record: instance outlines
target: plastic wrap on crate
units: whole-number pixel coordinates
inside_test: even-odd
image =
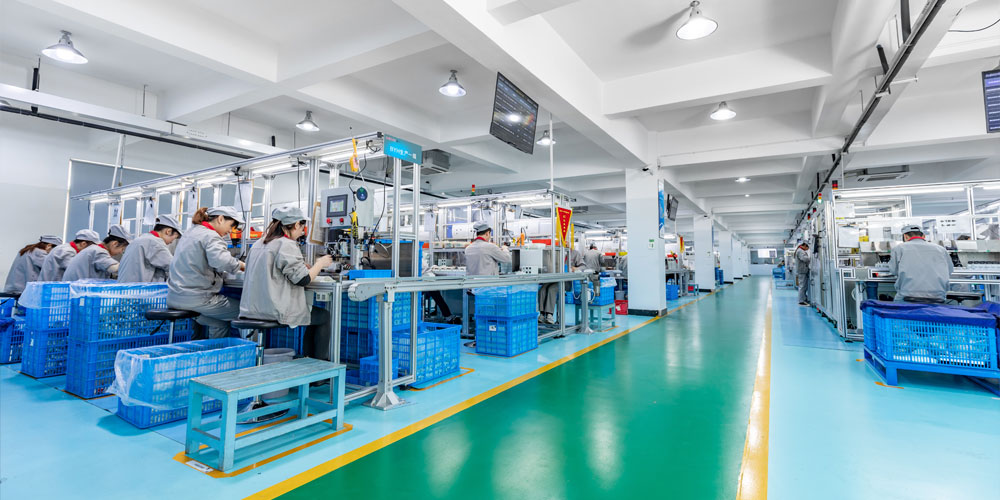
[[[70,319],[70,311],[69,282],[28,282],[18,302],[19,307],[24,307],[28,329],[34,330],[62,328],[68,328]]]
[[[187,406],[188,382],[190,378],[254,366],[256,361],[256,343],[236,338],[220,338],[118,351],[115,362],[115,380],[105,392],[117,394],[126,406],[142,405],[157,410],[173,410]]]
[[[873,300],[864,300],[861,305],[862,311],[872,310],[875,314],[887,318],[905,320],[951,323],[992,328],[998,328],[998,317],[983,308],[900,302],[888,302]]]
[[[126,283],[81,281],[72,283],[70,287],[70,338],[75,340],[90,341],[149,335],[170,330],[168,322],[145,319],[145,314],[148,310],[166,308],[167,283]]]
[[[105,391],[115,379],[115,362],[118,351],[167,344],[169,336],[166,332],[161,334],[121,338],[97,341],[81,341],[70,338],[67,351],[66,376],[66,391],[84,398],[91,398],[103,395]],[[190,340],[191,332],[175,332],[173,342],[184,342]]]
[[[473,292],[476,296],[474,313],[477,315],[502,316],[519,316],[533,313],[537,311],[537,297],[539,285],[521,285],[481,288],[474,289]]]

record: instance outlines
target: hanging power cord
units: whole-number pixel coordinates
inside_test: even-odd
[[[991,28],[999,23],[1000,23],[1000,17],[997,20],[985,27],[977,29],[964,30],[960,30],[956,29],[948,30],[948,32],[963,33],[981,32]]]

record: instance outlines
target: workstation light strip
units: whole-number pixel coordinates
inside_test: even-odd
[[[864,198],[886,196],[899,196],[921,194],[961,192],[965,190],[965,187],[955,186],[953,187],[932,187],[894,188],[878,189],[855,191],[843,191],[837,193],[837,197],[846,199],[851,198]]]

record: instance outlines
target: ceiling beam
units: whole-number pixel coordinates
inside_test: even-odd
[[[579,0],[487,0],[486,5],[489,12],[501,23],[505,25],[520,21],[558,8],[567,5],[577,2]]]

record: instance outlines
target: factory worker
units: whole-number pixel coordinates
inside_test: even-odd
[[[538,320],[540,323],[551,324],[555,324],[555,313],[559,298],[559,283],[547,283],[541,285],[538,295],[537,306],[540,314]],[[583,268],[584,262],[582,253],[574,249],[566,255],[567,265],[570,271],[577,271]],[[567,291],[572,291],[572,283],[566,282],[563,289]]]
[[[167,215],[162,215],[157,218],[152,231],[141,235],[134,240],[125,251],[122,257],[118,275],[118,282],[166,282],[173,256],[167,247],[181,236],[180,225],[174,217]]]
[[[798,297],[799,305],[809,305],[808,296],[810,281],[809,276],[811,257],[808,243],[802,242],[796,250],[794,255],[795,261],[796,276],[798,287]]]
[[[585,267],[599,273],[602,267],[600,262],[602,255],[597,249],[597,246],[592,243],[589,247],[589,249],[583,253],[583,262]]]
[[[95,245],[90,245],[71,259],[63,276],[63,281],[73,281],[85,279],[108,279],[117,274],[119,267],[118,259],[133,239],[121,225],[112,225],[102,243]]]
[[[59,245],[52,249],[46,257],[37,281],[62,281],[67,267],[72,258],[91,245],[97,245],[102,242],[99,234],[95,231],[88,229],[79,230],[72,241]]]
[[[240,318],[267,320],[291,327],[326,324],[329,315],[326,310],[319,308],[310,308],[306,301],[305,287],[316,278],[322,270],[332,265],[332,256],[324,255],[316,259],[312,266],[307,266],[302,255],[299,242],[305,236],[307,225],[306,214],[295,205],[275,209],[272,213],[272,220],[261,239],[254,243],[250,250],[244,278],[244,291],[240,306]],[[324,334],[310,329],[311,335],[304,340],[304,355],[315,358],[328,358],[330,336],[327,329],[322,329]]]
[[[890,251],[889,271],[896,276],[896,294],[895,301],[941,303],[945,301],[949,285],[949,279],[953,269],[951,258],[943,247],[925,241],[921,226],[913,226],[903,227],[904,242]]]
[[[62,239],[52,235],[42,235],[38,242],[30,244],[19,250],[9,270],[3,292],[11,294],[21,294],[28,282],[37,281],[44,261],[50,251],[56,246],[62,244]]]
[[[502,249],[489,240],[492,234],[491,229],[486,221],[480,221],[475,223],[473,227],[476,233],[476,238],[465,248],[466,272],[467,276],[499,276],[499,263],[511,263],[512,259],[506,246]]]
[[[171,308],[198,312],[197,322],[209,328],[210,338],[221,338],[228,335],[231,321],[239,316],[239,303],[221,294],[224,274],[243,270],[246,266],[230,254],[223,237],[245,222],[235,208],[227,206],[199,209],[192,218],[192,225],[179,241],[169,270],[167,304]]]

